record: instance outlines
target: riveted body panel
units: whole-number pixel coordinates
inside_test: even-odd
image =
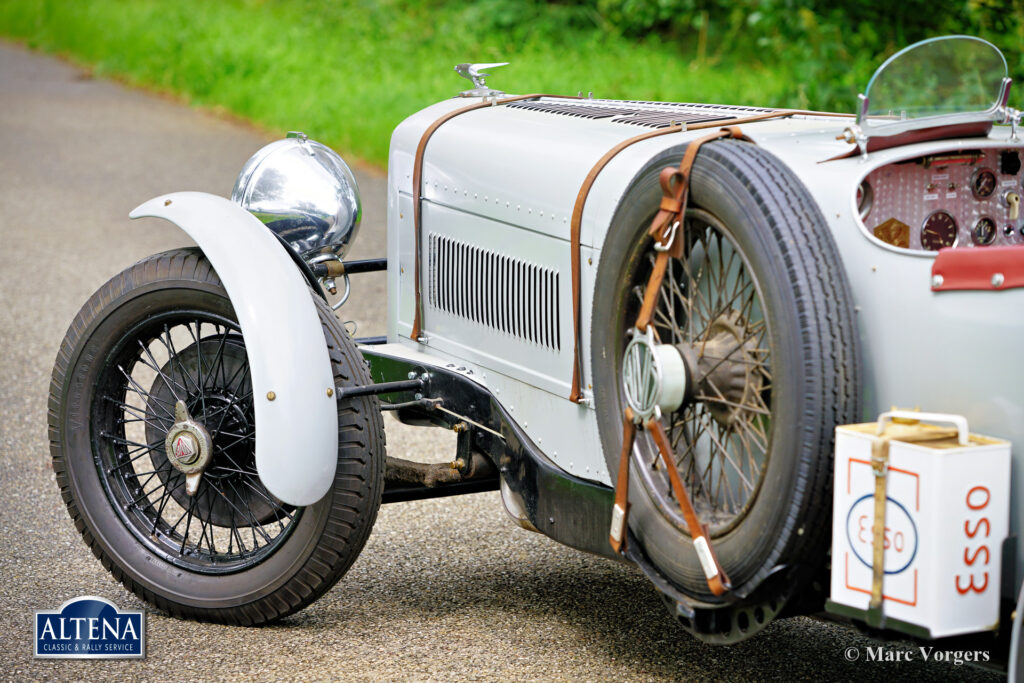
[[[597,120],[498,105],[460,115],[439,128],[427,145],[423,166],[422,241],[427,250],[430,235],[440,235],[558,271],[561,349],[519,343],[481,324],[431,306],[426,293],[430,276],[423,253],[424,344],[409,341],[413,312],[412,162],[422,133],[439,115],[475,100],[456,99],[423,110],[399,125],[392,139],[389,179],[389,255],[394,264],[389,275],[389,341],[473,370],[553,462],[575,476],[609,484],[592,407],[567,401],[572,373],[571,353],[570,224],[577,193],[594,164],[615,144],[649,130],[602,118]],[[924,142],[839,160],[852,146],[836,138],[853,118],[800,115],[742,125],[743,132],[793,170],[817,201],[840,252],[853,292],[867,380],[860,389],[865,420],[894,405],[966,415],[973,429],[1011,440],[1015,445],[1013,534],[1022,530],[1019,502],[1024,490],[1024,364],[1016,361],[1023,329],[1017,312],[1024,307],[1024,289],[995,292],[932,292],[930,284],[934,252],[901,250],[876,238],[858,216],[856,189],[863,178],[878,167],[919,157],[982,148],[1022,148],[999,126],[986,138]],[[679,148],[707,131],[691,130],[651,138],[626,148],[606,165],[592,186],[581,218],[581,343],[584,397],[591,397],[590,315],[596,270],[610,221],[626,189],[647,161],[666,149]],[[1024,577],[1024,557],[1018,557],[1015,587]],[[619,106],[598,99],[595,106]]]

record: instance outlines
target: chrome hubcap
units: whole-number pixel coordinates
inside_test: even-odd
[[[645,335],[634,329],[633,338],[625,350],[622,369],[622,382],[627,402],[637,419],[644,421],[674,412],[683,404],[687,391],[689,371],[679,350],[673,346],[656,342],[653,328],[649,326]]]
[[[184,401],[178,400],[175,405],[175,422],[167,434],[165,441],[165,447],[168,460],[174,468],[185,474],[185,491],[190,496],[195,495],[203,472],[212,460],[213,450],[212,439],[203,425],[193,420],[189,414]]]

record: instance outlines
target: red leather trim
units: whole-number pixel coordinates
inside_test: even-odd
[[[983,137],[988,136],[993,126],[992,122],[982,122],[939,126],[911,131],[891,136],[869,138],[866,149],[869,153],[891,148],[923,142],[954,138]],[[821,161],[820,163],[860,156],[860,148],[854,144],[849,151]]]
[[[940,250],[932,266],[932,290],[936,292],[962,290],[1001,290],[1024,287],[1024,245],[1013,246],[962,248],[945,248]]]
[[[993,126],[991,120],[971,123],[938,126],[929,128],[908,131],[904,133],[890,136],[869,138],[866,149],[869,153],[895,147],[929,141],[961,137],[983,137],[989,134]]]

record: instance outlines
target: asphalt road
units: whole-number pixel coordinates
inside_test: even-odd
[[[266,679],[425,680],[567,679],[596,680],[871,680],[879,678],[989,680],[992,675],[965,666],[923,661],[920,651],[897,644],[883,647],[911,662],[869,662],[866,647],[879,645],[844,627],[805,618],[776,622],[757,638],[730,648],[705,647],[678,628],[645,578],[629,567],[580,553],[516,527],[507,519],[496,493],[384,506],[362,556],[340,583],[313,606],[270,627],[245,629],[181,621],[150,609],[148,616],[148,657],[144,660],[33,660],[32,614],[80,595],[103,596],[125,609],[146,607],[114,581],[82,543],[61,502],[49,462],[45,413],[50,369],[59,343],[77,309],[106,279],[148,254],[188,243],[168,222],[127,220],[128,211],[146,199],[171,190],[199,190],[227,195],[243,162],[270,138],[249,127],[92,77],[77,68],[0,43],[0,496],[0,677],[14,679]],[[366,215],[354,257],[384,255],[385,181],[379,170],[356,168]],[[448,459],[454,446],[449,434],[388,423],[388,452],[406,458]],[[361,276],[343,317],[358,322],[360,335],[384,333],[384,278]]]

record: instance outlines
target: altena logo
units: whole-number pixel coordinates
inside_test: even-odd
[[[145,654],[145,614],[141,611],[121,611],[110,601],[96,596],[82,596],[65,602],[57,611],[47,610],[37,611],[35,615],[35,658],[143,658]]]

